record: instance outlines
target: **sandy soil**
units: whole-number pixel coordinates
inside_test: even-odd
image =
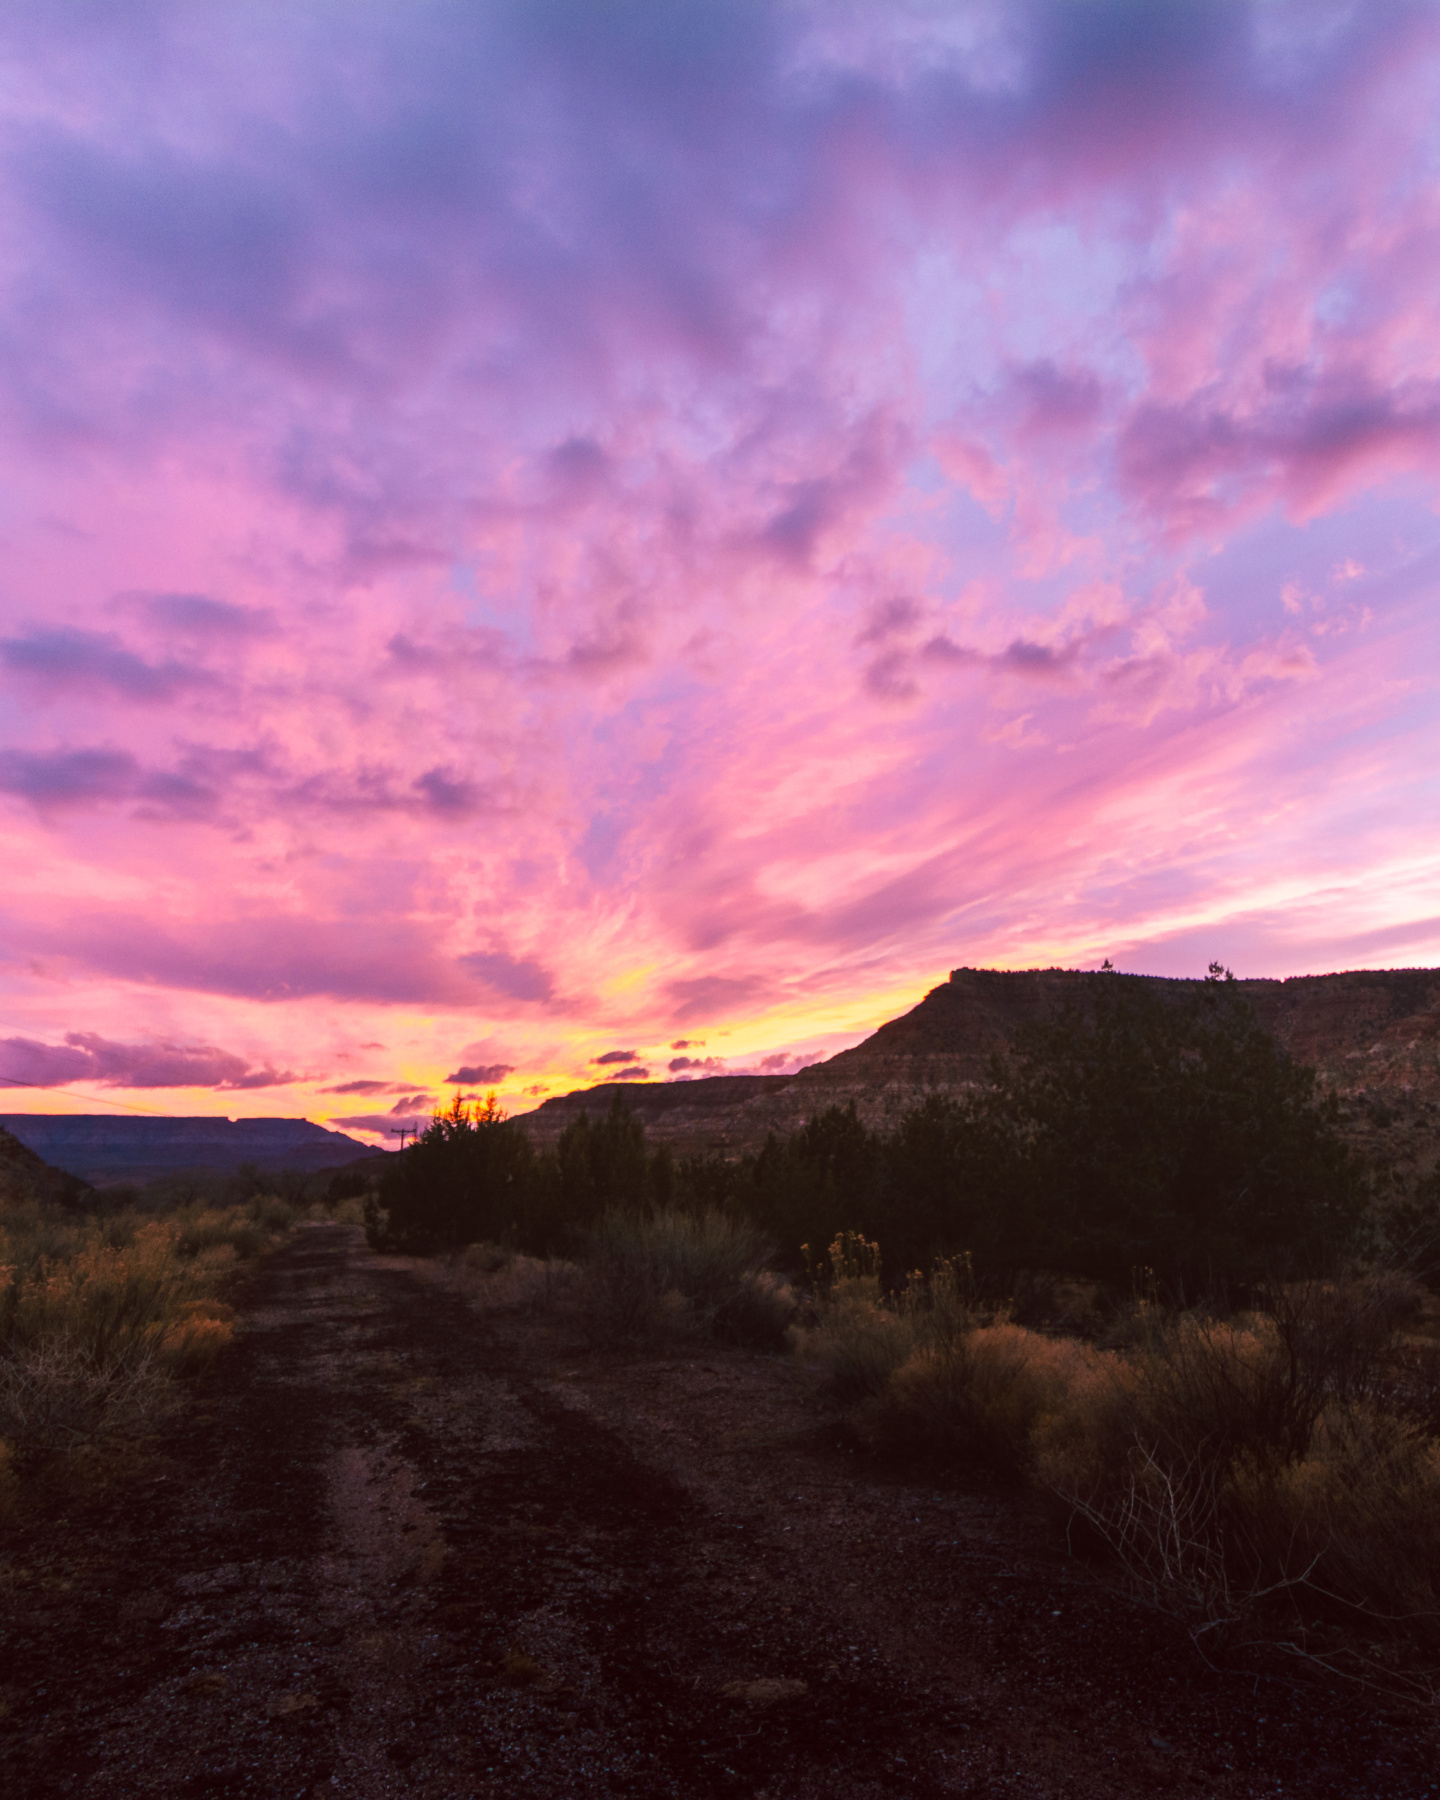
[[[506,1307],[504,1280],[465,1292],[440,1268],[372,1256],[352,1227],[306,1227],[260,1276],[238,1345],[141,1484],[30,1526],[9,1544],[0,1596],[0,1791],[19,1800],[43,1796],[745,1796],[760,1800],[879,1800],[879,1796],[1342,1796],[1412,1800],[1440,1790],[1436,1729],[1263,1653],[1212,1669],[1176,1627],[1115,1595],[1026,1500],[888,1470],[855,1453],[803,1371],[784,1361],[720,1351],[655,1359],[599,1359],[577,1352],[553,1318]]]

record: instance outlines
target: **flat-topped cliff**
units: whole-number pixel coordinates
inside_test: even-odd
[[[143,1181],[189,1168],[234,1171],[243,1163],[311,1172],[344,1164],[371,1153],[364,1142],[300,1118],[118,1117],[96,1115],[0,1114],[0,1127],[49,1163],[92,1182]]]
[[[829,1106],[852,1102],[872,1128],[892,1124],[930,1092],[964,1093],[984,1081],[992,1054],[1006,1050],[1022,1026],[1057,1014],[1070,1001],[1083,1000],[1090,974],[1058,969],[1002,971],[961,968],[907,1013],[887,1023],[860,1044],[788,1077],[720,1077],[677,1083],[610,1083],[555,1098],[522,1119],[535,1142],[548,1145],[580,1110],[605,1110],[616,1093],[645,1120],[649,1136],[682,1154],[706,1149],[733,1155],[760,1146],[768,1131],[788,1132]],[[1440,1142],[1440,969],[1351,971],[1283,980],[1249,979],[1233,984],[1289,1054],[1317,1069],[1321,1082],[1342,1101],[1348,1134],[1363,1148],[1408,1169],[1433,1167]],[[1117,975],[1106,979],[1142,982],[1156,992],[1181,998],[1204,984],[1151,976]]]

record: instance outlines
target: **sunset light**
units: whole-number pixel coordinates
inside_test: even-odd
[[[302,1115],[378,1144],[455,1095],[496,1090],[511,1113],[628,1067],[655,1080],[797,1068],[855,1043],[957,968],[1098,967],[1198,977],[1215,957],[1246,978],[1440,963],[1440,12],[1428,5],[1264,3],[438,4],[22,6],[2,19],[0,807],[4,838],[0,1059],[10,1110]]]

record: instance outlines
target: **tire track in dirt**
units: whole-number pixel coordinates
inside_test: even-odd
[[[1258,1680],[1250,1690],[1201,1670],[1173,1627],[1129,1607],[1016,1534],[1014,1503],[916,1491],[836,1457],[832,1431],[802,1442],[783,1373],[724,1353],[673,1367],[569,1369],[524,1321],[488,1316],[403,1261],[372,1257],[353,1228],[304,1227],[259,1276],[238,1345],[167,1445],[164,1476],[114,1502],[32,1530],[18,1549],[31,1565],[6,1604],[0,1783],[16,1796],[475,1796],[748,1796],[764,1800],[878,1800],[878,1796],[1175,1794],[1420,1797],[1436,1773],[1432,1735],[1352,1704]],[[732,1455],[714,1440],[722,1415],[750,1420],[768,1392],[788,1423],[768,1448]],[[645,1394],[694,1411],[678,1424]]]
[[[511,1793],[752,1794],[802,1761],[809,1782],[840,1765],[861,1780],[878,1695],[827,1682],[823,1704],[799,1690],[821,1653],[796,1629],[776,1653],[797,1673],[755,1703],[722,1696],[709,1680],[744,1609],[696,1548],[706,1535],[696,1501],[670,1478],[641,1464],[610,1432],[520,1369],[504,1369],[498,1340],[462,1301],[368,1257],[349,1230],[314,1227],[274,1259],[221,1379],[168,1447],[172,1469],[102,1525],[80,1582],[12,1623],[12,1667],[31,1674],[11,1687],[5,1733],[7,1791],[32,1795],[430,1794]]]

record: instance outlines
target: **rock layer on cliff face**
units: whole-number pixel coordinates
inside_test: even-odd
[[[550,1100],[522,1120],[536,1144],[549,1144],[580,1110],[603,1111],[616,1094],[643,1118],[653,1141],[669,1143],[677,1154],[714,1150],[729,1156],[760,1147],[768,1131],[789,1132],[830,1105],[854,1103],[865,1122],[883,1130],[931,1092],[961,1094],[984,1082],[992,1054],[1005,1051],[1024,1025],[1054,1015],[1070,1001],[1082,1001],[1091,976],[1061,969],[1010,971],[958,969],[909,1012],[883,1026],[860,1044],[788,1077],[718,1077],[681,1083],[610,1083]],[[1350,972],[1234,983],[1285,1050],[1317,1070],[1322,1084],[1340,1097],[1348,1134],[1359,1146],[1404,1170],[1431,1169],[1440,1143],[1440,969]],[[1142,983],[1179,999],[1202,984],[1156,977],[1117,975],[1104,978]]]
[[[757,1139],[752,1108],[770,1105],[796,1076],[715,1076],[666,1083],[608,1082],[553,1098],[519,1119],[536,1147],[550,1148],[567,1125],[585,1111],[594,1116],[606,1112],[616,1099],[642,1119],[652,1140],[667,1143],[680,1154],[711,1150],[732,1155],[763,1141],[766,1127],[760,1125]]]

